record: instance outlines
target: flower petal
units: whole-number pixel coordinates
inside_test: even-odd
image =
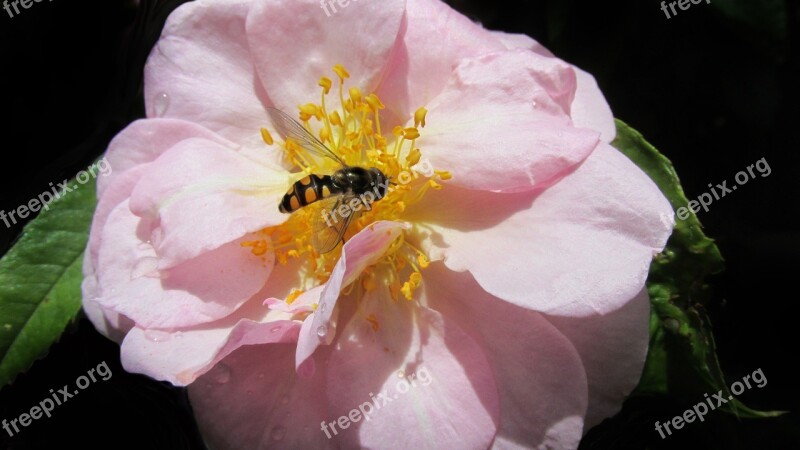
[[[250,233],[285,221],[288,216],[279,212],[278,205],[289,184],[288,172],[269,164],[267,160],[256,160],[251,153],[240,152],[204,139],[189,139],[181,142],[151,164],[131,195],[131,209],[137,215],[152,219],[158,226],[152,240],[160,259],[159,267],[168,268]]]
[[[122,342],[126,334],[135,324],[128,318],[102,306],[97,300],[100,296],[100,292],[91,257],[88,253],[84,255],[83,264],[83,273],[84,277],[81,284],[82,300],[83,309],[87,317],[101,334],[118,343]]]
[[[343,430],[332,423],[337,430],[339,443],[345,448],[411,448],[430,449],[453,448],[488,448],[494,438],[499,416],[498,391],[486,353],[471,337],[449,317],[411,302],[393,301],[385,287],[366,295],[338,337],[327,364],[331,421],[339,416],[353,415],[361,409],[372,412]]]
[[[142,228],[147,229],[145,221],[133,215],[126,201],[116,207],[109,217],[103,232],[96,270],[101,296],[98,301],[103,307],[111,309],[132,319],[140,326],[150,328],[169,328],[193,325],[212,321],[228,315],[254,294],[259,291],[268,277],[274,260],[274,253],[268,252],[260,258],[239,245],[242,240],[231,242],[172,268],[160,270],[157,265],[158,259],[154,248],[138,236]]]
[[[447,183],[472,189],[511,192],[527,190],[552,183],[589,155],[598,143],[598,134],[594,131],[574,128],[567,113],[575,87],[574,73],[567,65],[522,49],[489,54],[462,62],[441,95],[429,104],[428,122],[419,141],[424,155],[435,169],[450,171],[454,178]]]
[[[239,349],[189,386],[188,390],[195,416],[209,448],[220,449],[265,449],[274,448],[297,449],[339,449],[334,440],[328,439],[320,428],[321,422],[329,419],[326,391],[328,387],[325,376],[326,366],[321,366],[316,376],[309,378],[297,377],[294,368],[294,345],[271,344],[247,346]],[[321,354],[327,353],[328,349],[322,349]]]
[[[580,440],[587,403],[587,385],[585,371],[578,354],[570,342],[540,314],[509,304],[486,293],[468,273],[457,273],[447,270],[442,263],[433,263],[425,272],[424,290],[422,300],[453,323],[470,331],[480,346],[481,352],[486,355],[493,370],[500,399],[500,422],[493,448],[502,449],[523,448],[574,449]]]
[[[443,259],[448,267],[456,271],[470,271],[485,290],[493,295],[522,307],[554,315],[576,317],[608,313],[619,308],[637,294],[644,284],[653,255],[663,248],[674,224],[672,208],[653,182],[625,156],[606,144],[601,144],[593,154],[573,172],[554,185],[542,191],[514,194],[495,194],[460,190],[451,186],[427,194],[420,203],[407,210],[407,219],[430,231],[420,244],[432,259]]]
[[[317,300],[311,302],[319,305],[316,311],[306,318],[299,339],[296,358],[297,369],[310,358],[320,344],[329,344],[335,336],[335,325],[332,320],[336,304],[342,289],[354,281],[367,266],[375,263],[392,243],[408,225],[396,222],[380,221],[374,223],[361,231],[345,243],[340,257],[323,288],[309,291],[302,296],[318,296]],[[306,303],[310,300],[298,298],[298,301]]]
[[[594,77],[587,72],[573,65],[577,79],[577,89],[570,110],[570,115],[576,127],[593,129],[600,132],[603,142],[610,143],[616,137],[616,128],[612,112]],[[544,56],[556,58],[551,52],[535,40],[524,34],[510,34],[502,32],[493,32],[493,35],[509,49],[516,49],[520,48],[527,49]]]
[[[405,123],[417,108],[425,106],[443,90],[458,63],[464,59],[504,49],[503,45],[492,37],[491,33],[439,0],[407,0],[405,24],[401,30],[400,40],[389,64],[391,68],[376,91],[388,109],[381,112],[382,118],[388,125],[387,129]]]
[[[264,106],[266,97],[259,86],[245,32],[245,18],[252,5],[252,0],[205,1],[188,2],[175,10],[168,18],[160,39],[152,50],[145,67],[145,99],[148,117],[167,117],[184,119],[201,125],[241,145],[257,146],[261,143],[259,127],[268,122]]]
[[[262,300],[266,297],[274,296],[283,298],[289,294],[299,282],[299,265],[291,260],[287,265],[276,265],[265,287],[238,309],[220,320],[192,327],[170,330],[149,330],[142,328],[133,328],[122,343],[121,356],[122,362],[127,371],[145,374],[153,378],[170,382],[176,385],[187,385],[206,372],[218,362],[242,346],[260,344],[296,342],[301,323],[292,319],[292,314],[270,310],[262,305]]]
[[[290,113],[295,112],[298,105],[317,98],[322,89],[317,84],[322,75],[333,78],[332,67],[336,64],[343,64],[351,75],[349,85],[358,87],[366,92],[373,90],[384,72],[397,39],[405,7],[405,0],[382,0],[378,2],[364,2],[337,9],[334,17],[329,17],[318,0],[261,0],[255,2],[247,20],[247,35],[261,81],[274,105]],[[331,108],[338,104],[337,96],[330,96]],[[335,8],[334,2],[325,2],[325,6]]]
[[[620,410],[624,400],[638,384],[646,358],[649,340],[649,324],[650,306],[648,292],[644,288],[640,293],[619,309],[606,315],[579,318],[565,317],[547,317],[571,342],[580,355],[587,374],[589,393],[589,404],[585,420],[586,430],[598,424],[604,419],[612,416]]]
[[[222,145],[232,145],[227,140],[207,129],[194,123],[182,120],[172,119],[142,119],[132,123],[124,129],[111,141],[104,157],[112,170],[107,176],[99,177],[97,182],[98,198],[102,198],[107,187],[129,170],[136,167],[153,161],[180,141],[194,137],[201,138],[216,142]]]

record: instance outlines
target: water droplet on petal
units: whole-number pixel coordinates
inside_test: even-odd
[[[279,426],[273,429],[271,433],[271,436],[273,440],[278,441],[282,440],[285,436],[287,430],[283,427]]]
[[[259,379],[263,379],[265,377],[264,373],[259,373],[257,378]]]
[[[280,401],[281,404],[285,405],[289,403],[289,397],[287,396],[283,396]]]
[[[223,363],[219,363],[214,369],[212,376],[215,381],[220,384],[227,383],[231,378],[231,368]]]
[[[146,330],[144,334],[146,339],[152,342],[165,342],[169,340],[171,336],[171,334],[165,331],[159,330]]]
[[[272,328],[271,328],[270,332],[275,333],[282,329],[282,327],[280,326],[276,326]]]
[[[320,306],[320,311],[323,312],[326,310],[327,306],[325,303],[322,303]]]
[[[404,371],[400,370],[399,372],[398,370],[397,376],[400,378],[404,378],[405,376],[405,375]]]
[[[532,103],[532,105],[534,108],[538,108],[538,103],[534,100]]]
[[[154,105],[153,109],[155,117],[163,117],[167,110],[169,106],[169,98],[168,94],[162,92],[162,93],[158,94],[154,99]]]
[[[316,330],[317,335],[320,337],[324,337],[327,335],[328,329],[326,325],[320,325]]]
[[[181,339],[183,336],[183,332],[179,331],[174,334],[176,335],[174,335],[176,339]]]

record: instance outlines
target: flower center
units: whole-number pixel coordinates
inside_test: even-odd
[[[306,130],[314,135],[349,166],[379,169],[391,182],[383,197],[369,204],[349,224],[343,237],[345,241],[377,220],[399,221],[407,207],[420,201],[429,189],[442,189],[441,181],[451,178],[450,173],[433,169],[416,145],[420,135],[420,127],[425,127],[426,109],[420,108],[414,113],[414,127],[395,126],[388,134],[381,127],[380,113],[385,107],[376,94],[363,95],[357,86],[345,91],[345,81],[350,75],[344,67],[337,64],[333,69],[338,78],[338,97],[342,108],[329,111],[326,106],[326,99],[334,83],[328,78],[322,77],[319,82],[322,92],[320,104],[310,103],[299,106],[299,120]],[[262,230],[263,239],[242,243],[257,255],[264,255],[268,249],[274,250],[279,264],[285,265],[294,259],[300,263],[301,289],[293,291],[287,300],[289,304],[306,289],[327,281],[341,254],[342,245],[329,252],[321,253],[313,246],[313,236],[320,220],[326,220],[329,226],[331,216],[335,217],[335,211],[325,211],[321,205],[326,202],[315,202],[296,210],[285,223]],[[363,271],[358,281],[345,288],[347,294],[354,288],[371,291],[385,284],[395,301],[401,297],[411,301],[422,280],[421,271],[429,265],[427,256],[409,241],[404,230],[377,262]],[[342,168],[332,159],[318,158],[289,138],[283,145],[284,158],[295,168],[293,180],[300,180],[311,174],[330,175]],[[262,137],[269,146],[274,143],[268,129],[261,128]]]

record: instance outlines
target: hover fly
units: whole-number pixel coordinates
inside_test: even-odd
[[[364,208],[370,208],[370,204],[381,199],[387,194],[390,181],[378,168],[372,167],[349,166],[344,160],[327,147],[301,124],[282,111],[274,108],[266,109],[275,128],[285,141],[290,139],[313,155],[333,160],[341,167],[331,175],[310,174],[294,183],[283,197],[279,207],[280,212],[291,213],[308,205],[319,202],[322,213],[314,216],[312,245],[321,254],[331,251],[341,242],[347,229],[357,215],[358,211],[352,211],[340,220],[336,219],[340,205],[346,205],[350,208],[354,199]],[[333,224],[327,217],[334,217]]]

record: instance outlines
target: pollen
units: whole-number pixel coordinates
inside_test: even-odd
[[[428,111],[422,106],[405,119],[406,124],[382,122],[380,112],[386,108],[377,94],[363,92],[359,86],[345,87],[345,81],[351,76],[344,66],[337,64],[332,71],[338,79],[338,93],[332,92],[334,85],[330,78],[323,76],[318,81],[321,92],[318,103],[299,104],[293,113],[303,127],[348,165],[379,169],[388,179],[389,184],[383,187],[384,196],[370,203],[349,225],[344,236],[345,241],[377,221],[405,221],[404,216],[408,208],[419,202],[430,189],[443,189],[442,182],[452,177],[449,172],[431,169],[424,155],[424,129]],[[326,210],[309,189],[304,198],[306,205],[293,212],[283,224],[261,230],[269,239],[243,243],[253,254],[262,255],[271,250],[275,252],[278,264],[300,264],[301,287],[307,289],[327,281],[341,254],[342,244],[322,255],[314,247],[314,236],[324,215],[334,213]],[[430,264],[429,258],[413,244],[414,226],[398,237],[375,264],[365,269],[358,280],[343,288],[343,294],[361,294],[385,288],[393,301],[416,301],[418,289],[423,285],[423,272]],[[290,139],[281,146],[285,161],[294,168],[292,180],[300,180],[311,174],[330,175],[340,168],[333,159],[321,158],[305,149],[302,145]],[[286,297],[287,304],[295,301],[305,290],[295,289]],[[269,145],[273,144],[272,135],[265,129],[261,129],[262,139]],[[366,318],[376,332],[379,326],[376,316],[372,315]],[[324,191],[327,198],[331,191]]]

